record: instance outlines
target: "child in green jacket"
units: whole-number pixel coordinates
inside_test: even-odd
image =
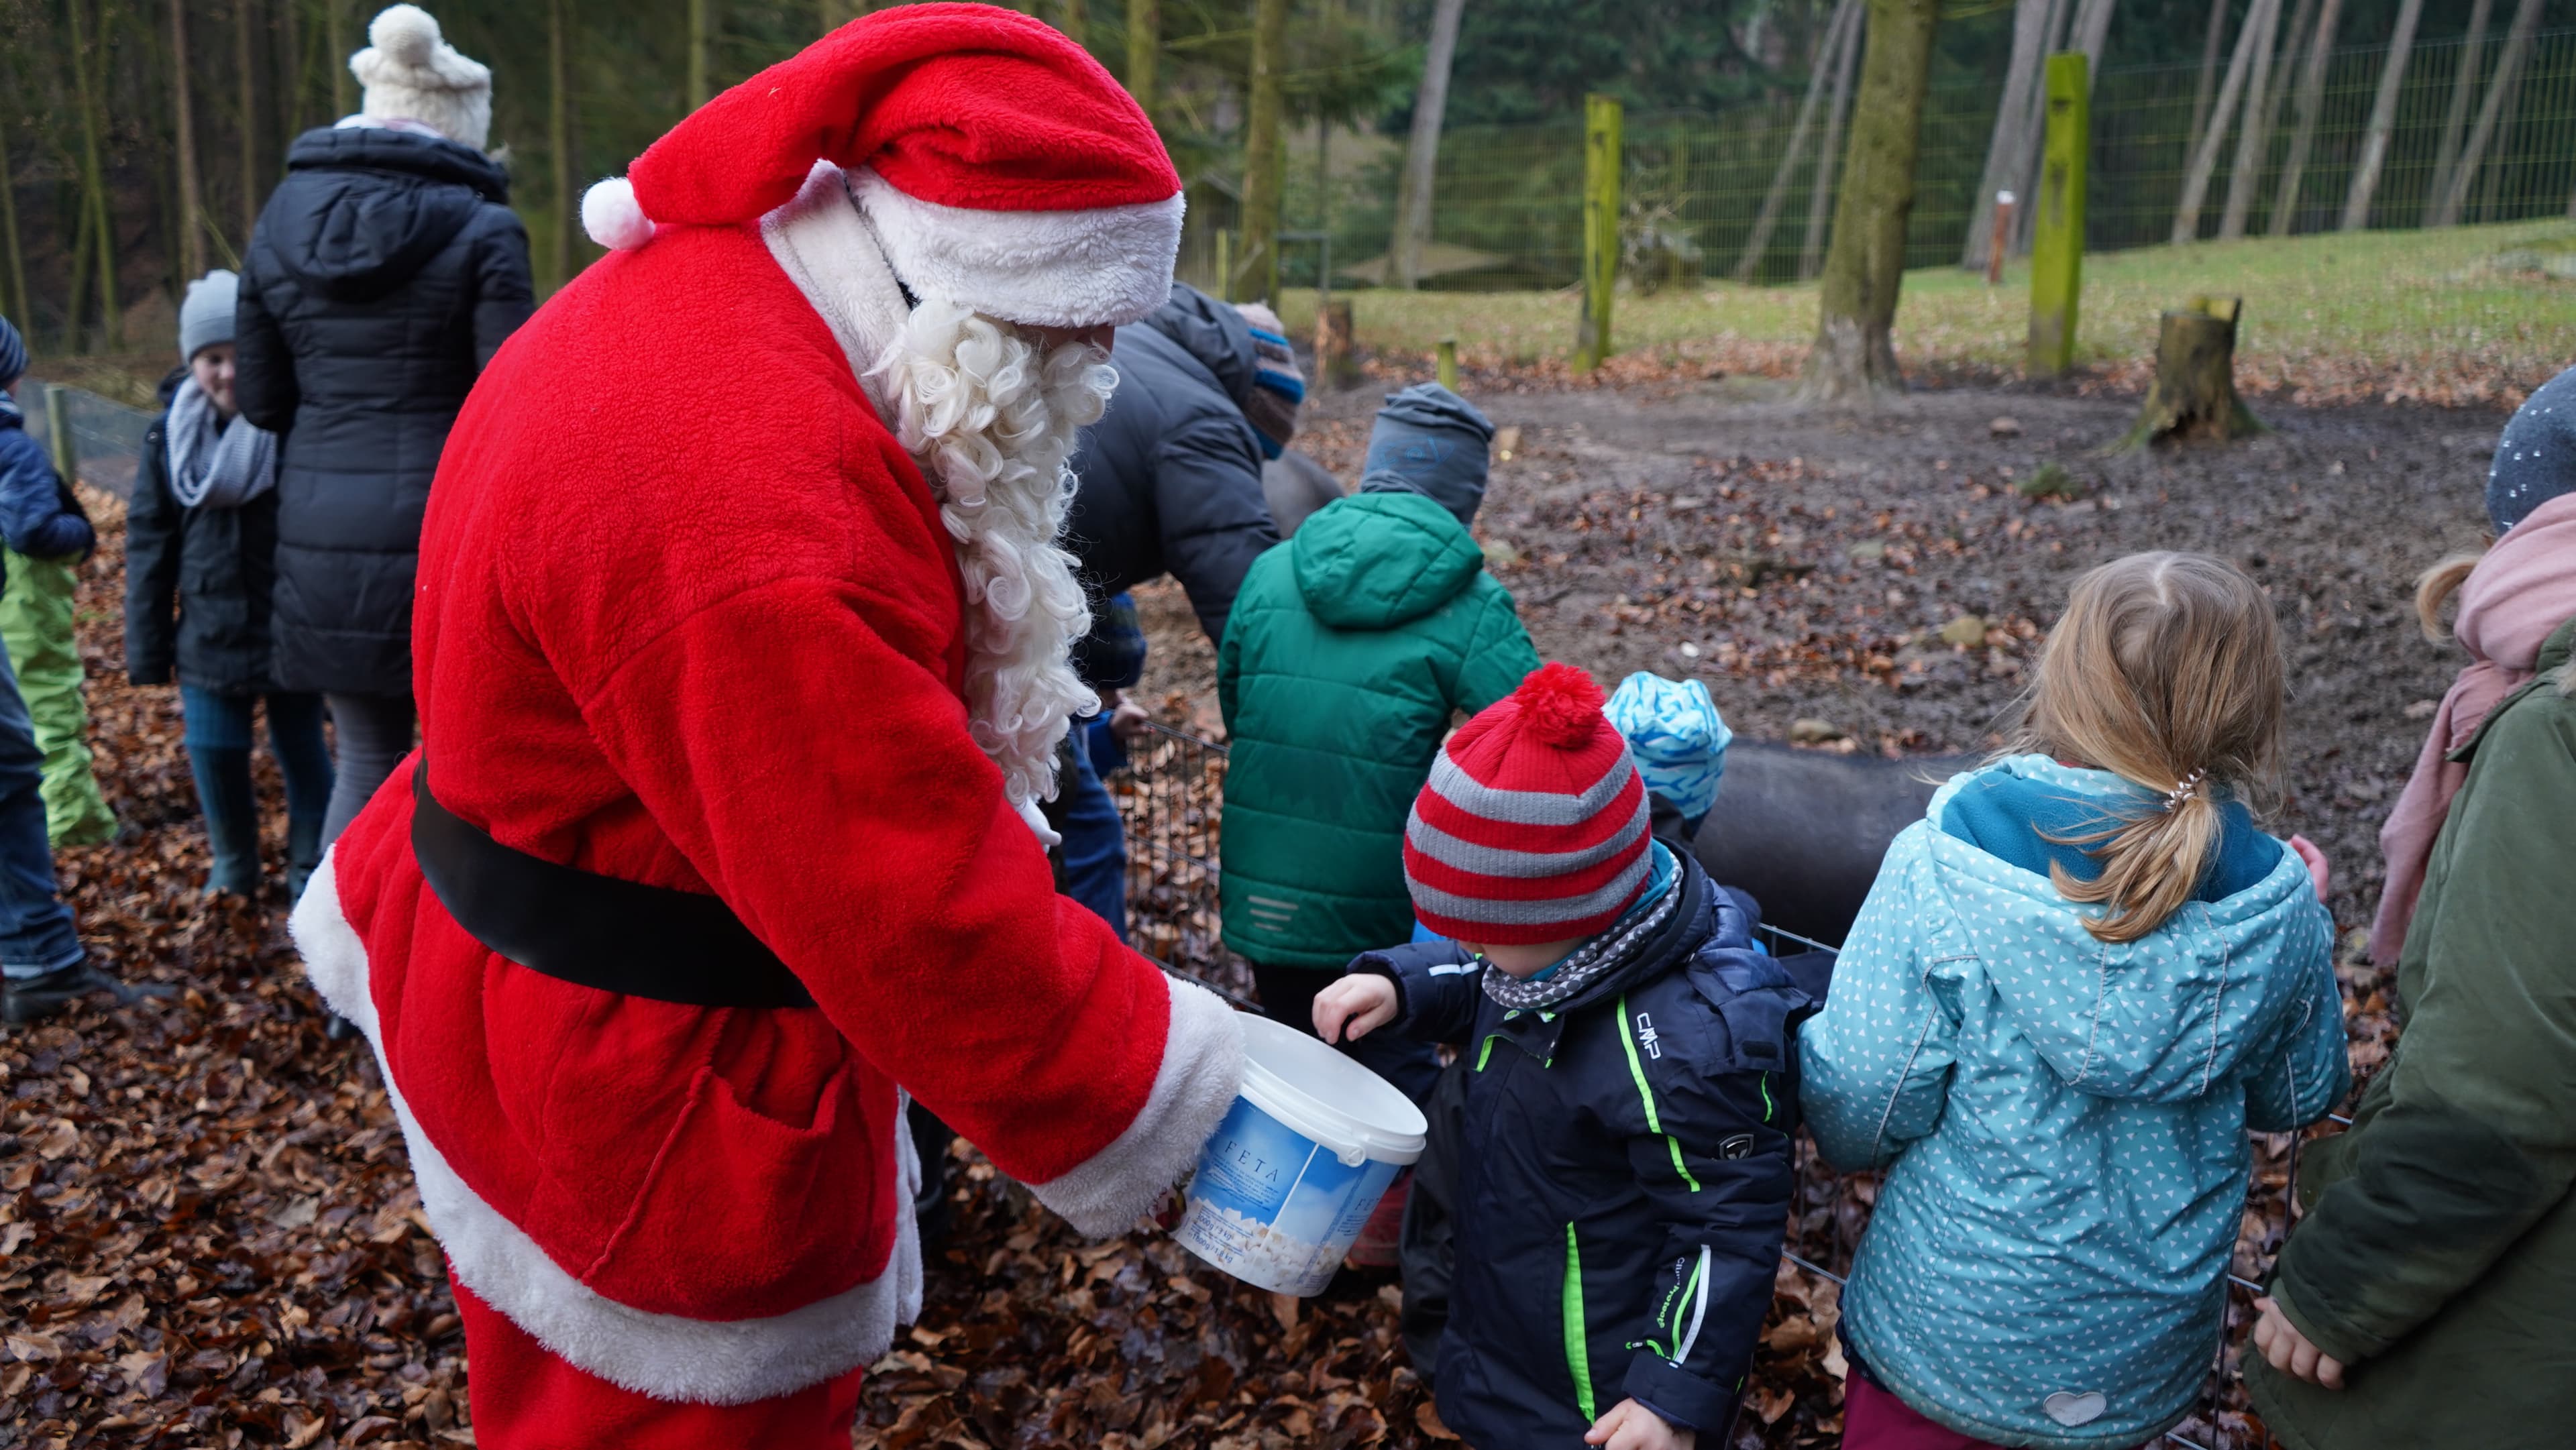
[[[1262,554],[1247,573],[1219,653],[1219,699],[1232,741],[1222,825],[1221,894],[1225,944],[1251,962],[1265,1010],[1276,1020],[1311,1031],[1311,1000],[1357,953],[1406,942],[1415,924],[1401,859],[1408,813],[1453,722],[1509,695],[1540,662],[1506,590],[1484,572],[1482,551],[1468,530],[1484,492],[1492,425],[1473,406],[1434,384],[1393,393],[1376,420],[1361,492],[1313,513],[1292,539]],[[1388,1039],[1364,1040],[1355,1055],[1420,1100],[1438,1071],[1430,1051]]]

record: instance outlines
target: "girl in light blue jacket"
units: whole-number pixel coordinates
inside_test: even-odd
[[[1887,1169],[1844,1299],[1841,1324],[1851,1362],[1845,1444],[1855,1450],[1969,1444],[2121,1450],[2153,1440],[2188,1413],[2222,1336],[2226,1272],[2250,1175],[2246,1131],[2291,1131],[2323,1115],[2347,1093],[2349,1073],[2318,860],[2258,831],[2244,798],[2275,777],[2284,712],[2281,649],[2268,600],[2238,569],[2203,554],[2151,553],[2121,559],[2082,576],[2046,645],[2011,755],[1950,782],[1892,846],[1836,970],[1827,1006],[1803,1028],[1803,1106],[1820,1146],[1843,1169]]]

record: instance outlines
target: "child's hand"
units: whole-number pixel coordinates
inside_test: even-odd
[[[2333,1391],[2343,1388],[2345,1365],[2320,1350],[2278,1308],[2274,1301],[2264,1296],[2253,1301],[2261,1314],[2251,1335],[2254,1346],[2276,1370]]]
[[[1340,978],[1317,993],[1313,1001],[1313,1024],[1318,1035],[1328,1044],[1343,1040],[1346,1026],[1348,1040],[1355,1040],[1394,1019],[1399,1007],[1394,981],[1377,974],[1355,974]]]
[[[1622,1401],[1597,1420],[1584,1437],[1587,1444],[1613,1450],[1693,1450],[1696,1438],[1695,1429],[1675,1427],[1631,1397]]]
[[[2319,901],[2325,903],[2329,896],[2331,880],[2331,866],[2321,850],[2302,835],[2293,835],[2287,844],[2309,869]]]

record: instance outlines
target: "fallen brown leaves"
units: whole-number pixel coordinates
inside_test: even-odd
[[[281,901],[202,903],[204,860],[173,691],[126,688],[120,647],[121,516],[112,500],[90,496],[104,542],[83,573],[79,607],[101,784],[132,833],[116,845],[62,853],[59,865],[95,961],[123,977],[172,985],[174,998],[111,1011],[94,1001],[67,1016],[0,1035],[0,1324],[0,1445],[319,1446],[469,1444],[457,1323],[438,1252],[425,1231],[393,1119],[360,1043],[330,1043],[281,930]],[[271,820],[271,859],[282,857],[282,817]]]

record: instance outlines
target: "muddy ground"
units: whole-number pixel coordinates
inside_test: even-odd
[[[2344,928],[2366,925],[2380,879],[2375,832],[2408,772],[2428,714],[2459,663],[2455,648],[2426,642],[2412,619],[2413,578],[2445,553],[2483,542],[2483,475],[2501,415],[2414,407],[2260,408],[2273,433],[2237,445],[2104,457],[2097,450],[2126,431],[2136,403],[1983,389],[1917,393],[1871,417],[1821,416],[1790,405],[1767,386],[1732,381],[1647,392],[1567,391],[1477,396],[1514,448],[1498,463],[1477,531],[1544,656],[1581,663],[1610,682],[1632,669],[1703,678],[1740,736],[1840,733],[1831,748],[1921,754],[1989,749],[2074,575],[2133,550],[2200,549],[2237,560],[2273,591],[2286,639],[2293,708],[2279,826],[2315,838],[2337,865],[2336,917]],[[1171,584],[1139,591],[1156,651],[1144,693],[1213,728],[1213,657]],[[1378,387],[1321,398],[1300,444],[1347,480],[1356,478]],[[2051,463],[2067,471],[2082,498],[2026,499],[2018,489]]]

